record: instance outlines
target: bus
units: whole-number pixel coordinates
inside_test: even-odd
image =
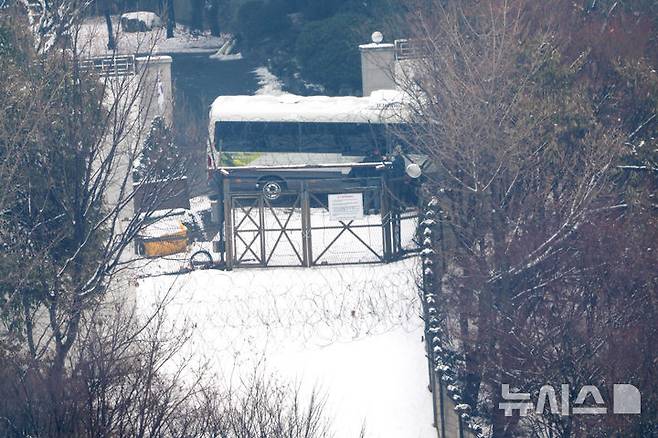
[[[292,190],[299,181],[307,179],[337,178],[350,175],[351,167],[340,167],[339,164],[374,162],[381,162],[384,156],[389,156],[394,147],[403,142],[396,134],[403,125],[400,116],[402,101],[400,92],[393,90],[379,90],[366,97],[299,96],[290,94],[243,96],[220,96],[213,103],[210,111],[208,163],[208,170],[211,175],[223,169],[237,170],[244,169],[239,180],[244,182],[243,190],[259,190],[269,199],[277,199],[284,190]],[[301,169],[302,165],[319,165],[312,170]],[[276,167],[277,171],[268,171],[267,167]]]

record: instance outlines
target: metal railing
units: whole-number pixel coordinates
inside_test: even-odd
[[[417,40],[400,39],[394,41],[395,49],[395,57],[397,61],[416,59],[421,58],[423,52],[422,47],[419,41]]]
[[[136,72],[134,55],[121,55],[117,56],[110,56],[86,58],[80,61],[80,69],[84,71],[95,72],[102,76],[121,76],[134,75]]]

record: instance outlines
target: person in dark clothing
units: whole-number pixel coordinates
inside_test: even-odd
[[[353,174],[355,176],[362,179],[360,184],[364,187],[375,187],[375,183],[374,179],[380,176],[379,170],[374,166],[370,167],[362,167],[354,169]],[[366,214],[371,211],[379,211],[380,207],[380,198],[378,190],[370,189],[366,189],[364,192],[364,209]],[[379,148],[375,147],[371,151],[360,163],[380,163],[384,159]]]
[[[356,168],[353,172],[354,176],[364,178],[375,177],[379,176],[377,169],[373,166],[374,167],[366,167]],[[367,156],[365,156],[361,163],[378,163],[383,161],[383,157],[380,150],[377,148],[373,148]]]
[[[394,182],[400,182],[403,177],[404,178],[406,165],[405,160],[402,154],[401,146],[397,145],[394,150],[392,160],[391,180]]]
[[[405,174],[406,163],[400,146],[399,145],[395,147],[391,161],[392,165],[390,169],[388,184],[391,191],[392,199],[391,208],[396,211],[401,210],[404,194],[404,188],[403,184],[406,173]]]
[[[410,176],[405,174],[403,181],[403,188],[402,199],[406,205],[414,207],[418,206],[419,202],[420,190],[422,186],[426,179],[424,175],[414,178]]]

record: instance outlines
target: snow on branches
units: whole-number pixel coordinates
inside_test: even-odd
[[[26,9],[29,22],[33,32],[35,40],[35,48],[40,53],[45,53],[51,50],[81,19],[86,9],[92,2],[92,0],[17,0]]]

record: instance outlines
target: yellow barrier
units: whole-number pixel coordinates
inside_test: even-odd
[[[180,224],[180,231],[162,236],[158,240],[146,241],[143,243],[144,253],[147,257],[160,257],[174,254],[184,252],[187,250],[188,243],[187,228],[182,224]]]

